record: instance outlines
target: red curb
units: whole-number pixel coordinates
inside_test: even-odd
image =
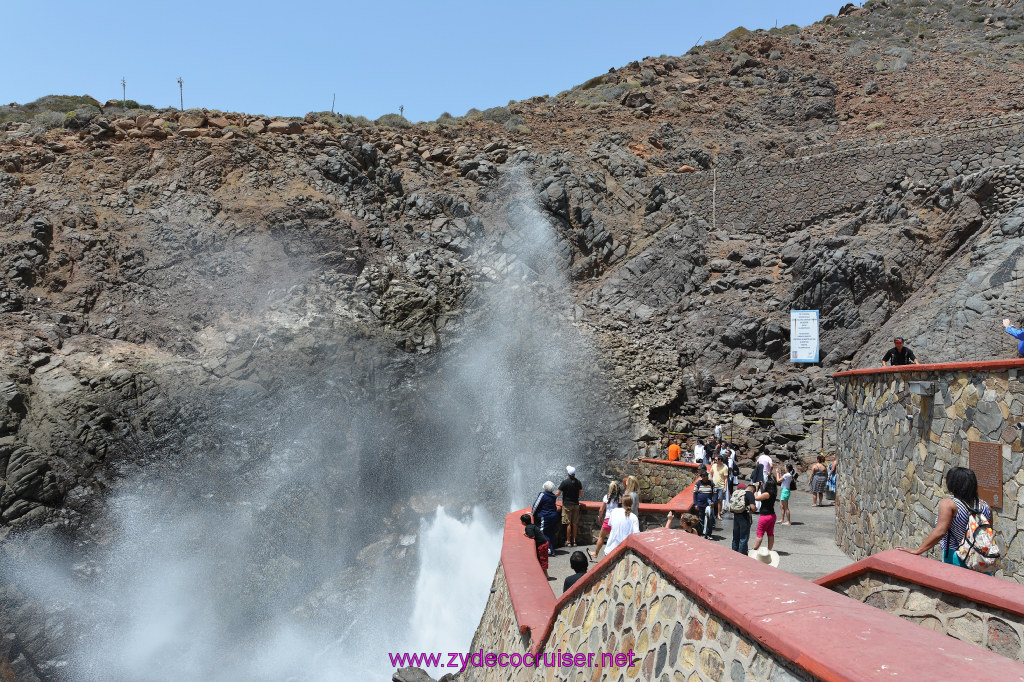
[[[870,679],[882,677],[901,679],[954,679],[969,677],[997,680],[1015,678],[1024,680],[1024,666],[999,655],[937,633],[755,561],[744,561],[730,550],[685,533],[660,529],[628,537],[623,544],[657,567],[676,584],[747,635],[786,660],[822,679]],[[851,638],[858,640],[857,646],[850,646]]]
[[[992,371],[1008,369],[1024,369],[1024,358],[1014,360],[1004,360],[954,363],[940,363],[857,369],[833,373],[832,378],[864,375],[917,372],[971,371]]]
[[[699,468],[701,465],[696,463],[690,462],[675,461],[643,458],[639,460],[641,462],[660,465],[683,467],[695,469]]]
[[[1011,679],[1024,680],[1024,665],[994,653],[932,631],[769,566],[737,556],[735,552],[680,531],[658,529],[631,536],[556,601],[546,585],[540,586],[548,597],[536,600],[521,618],[517,605],[529,600],[512,598],[521,627],[528,617],[532,653],[537,654],[552,631],[557,615],[585,589],[603,579],[625,551],[631,551],[666,575],[675,585],[783,660],[823,680],[916,679],[969,679],[1001,682]],[[510,565],[504,566],[509,586],[524,587],[523,582],[510,576]],[[537,622],[542,603],[549,605],[543,624]],[[519,523],[517,513],[506,516],[506,539],[510,522]],[[537,574],[541,572],[528,546],[520,552],[532,558]]]
[[[692,511],[694,507],[693,500],[694,489],[697,481],[696,480],[689,485],[689,486],[679,493],[669,501],[669,505],[685,506],[685,513]]]
[[[525,536],[520,518],[523,513],[531,513],[531,507],[506,514],[501,555],[501,560],[512,606],[518,621],[521,634],[536,631],[549,621],[553,611],[555,599],[537,559],[534,540]]]
[[[815,584],[828,588],[853,580],[866,573],[877,573],[893,577],[1018,616],[1024,617],[1024,585],[894,549],[875,554],[815,580]]]

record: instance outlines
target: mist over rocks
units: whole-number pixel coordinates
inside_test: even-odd
[[[449,515],[471,525],[478,508],[497,519],[574,463],[592,496],[631,456],[660,454],[667,430],[706,433],[721,420],[746,459],[759,447],[799,465],[831,446],[832,370],[876,364],[894,335],[904,335],[923,362],[1013,357],[999,320],[1020,318],[1023,120],[1019,3],[889,2],[844,10],[810,27],[734,32],[677,57],[644,58],[557,94],[420,124],[313,112],[300,121],[228,112],[137,109],[77,97],[0,108],[0,368],[0,672],[16,679],[61,680],[109,658],[107,679],[159,679],[158,669],[237,680],[215,660],[218,646],[241,671],[265,665],[270,679],[315,677],[317,663],[363,643],[382,645],[409,616],[424,524],[440,500]],[[790,308],[821,310],[822,366],[792,366],[787,356]],[[147,617],[172,634],[145,642],[154,657],[129,660],[114,644],[141,635]],[[209,603],[211,609],[168,608],[146,588],[160,580],[173,604]],[[289,649],[300,654],[271,661],[252,652]]]

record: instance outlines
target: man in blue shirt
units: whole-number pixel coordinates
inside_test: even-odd
[[[1010,326],[1010,319],[1003,319],[1003,323],[1005,331],[1018,340],[1018,357],[1024,357],[1024,329],[1021,329]]]

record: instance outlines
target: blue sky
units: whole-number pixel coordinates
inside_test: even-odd
[[[842,0],[775,2],[765,0],[645,1],[624,2],[568,0],[492,2],[390,0],[277,2],[262,1],[186,3],[2,0],[0,10],[4,36],[17,44],[18,59],[0,72],[0,102],[28,102],[47,94],[88,94],[102,101],[121,97],[120,79],[126,79],[128,98],[159,107],[179,105],[178,76],[184,80],[184,106],[273,115],[298,115],[331,108],[332,93],[336,93],[335,111],[374,118],[403,109],[410,120],[434,120],[444,111],[459,116],[472,107],[482,109],[537,95],[554,95],[610,69],[647,56],[681,55],[697,43],[717,38],[740,25],[749,29],[811,23],[840,9]]]

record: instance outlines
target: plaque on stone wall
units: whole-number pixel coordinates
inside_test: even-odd
[[[978,483],[978,496],[993,508],[1002,508],[1002,445],[998,443],[989,443],[969,441],[969,467],[975,472]]]

